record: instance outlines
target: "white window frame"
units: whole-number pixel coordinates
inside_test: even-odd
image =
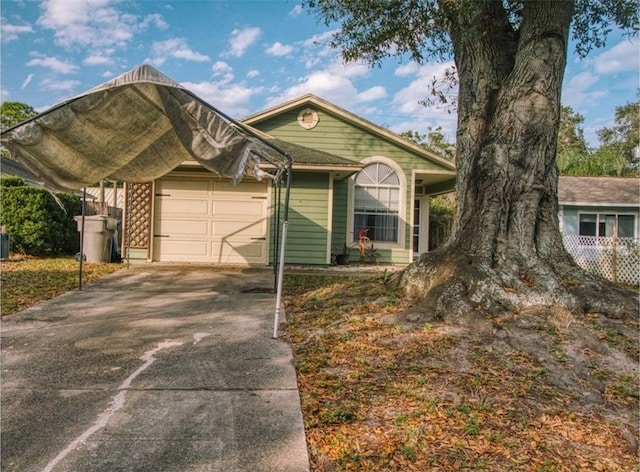
[[[412,260],[414,260],[423,253],[428,252],[429,244],[429,219],[430,197],[426,195],[416,195],[410,200],[414,203],[411,209],[412,213],[411,226],[411,242]],[[419,228],[419,238],[417,252],[415,247],[413,247],[414,229],[417,225]],[[415,210],[415,201],[419,201],[420,209],[420,219],[416,223],[414,214]]]
[[[634,218],[633,225],[633,234],[632,238],[637,238],[637,233],[636,229],[638,222],[638,216],[631,212],[604,211],[596,210],[592,211],[579,211],[576,230],[576,234],[579,236],[587,236],[580,233],[581,216],[587,214],[591,215],[596,214],[596,233],[595,237],[608,237],[606,236],[598,235],[601,217],[605,217],[608,215],[612,215],[616,217],[616,224],[615,235],[619,237],[618,233],[619,225],[618,220],[619,216],[631,216]],[[613,236],[607,236],[610,237],[615,237]]]
[[[374,241],[375,246],[380,248],[401,249],[405,248],[406,227],[407,180],[403,170],[395,161],[383,156],[371,156],[360,161],[363,166],[376,163],[380,163],[389,166],[397,175],[400,183],[399,196],[398,223],[398,230],[397,241],[393,242]],[[354,240],[356,236],[353,229],[354,222],[355,192],[355,187],[356,173],[350,177],[348,191],[347,220],[347,233],[345,239],[350,245]]]

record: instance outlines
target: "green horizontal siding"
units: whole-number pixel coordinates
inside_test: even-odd
[[[338,181],[334,181],[333,226],[331,247],[332,253],[336,254],[341,252],[347,237],[347,210],[348,188],[348,179]]]
[[[380,155],[394,160],[405,172],[410,178],[412,169],[431,170],[445,170],[439,164],[421,157],[392,142],[387,141],[367,130],[355,126],[337,117],[318,109],[319,121],[317,126],[309,130],[304,129],[297,124],[296,117],[301,108],[271,118],[267,121],[255,124],[253,126],[280,139],[315,149],[325,151],[356,162],[375,155]]]
[[[412,229],[410,225],[413,203],[411,199],[411,180],[413,171],[449,171],[437,163],[415,153],[364,128],[359,127],[339,116],[330,113],[314,105],[310,105],[318,114],[319,120],[317,125],[308,131],[297,124],[297,114],[308,105],[303,106],[271,117],[262,122],[251,124],[256,128],[280,139],[318,150],[325,151],[355,162],[360,162],[366,158],[381,156],[393,160],[403,170],[407,184],[407,191],[405,197],[405,214],[400,216],[404,226],[405,238],[402,249],[381,250],[381,261],[388,263],[404,263],[409,261],[411,250]],[[326,214],[314,206],[313,202],[307,202],[299,211],[294,209],[292,218],[296,218],[296,230],[291,223],[289,243],[292,247],[287,253],[287,261],[306,264],[304,258],[311,258],[318,263],[326,263],[318,256],[323,242],[313,233],[326,225]],[[334,254],[340,251],[347,236],[348,180],[334,182],[334,197],[331,242],[331,250]],[[298,188],[305,180],[293,180],[293,187],[299,198],[306,197],[321,200],[321,194],[312,192],[309,188]],[[303,249],[305,240],[311,245],[312,251]],[[292,210],[296,204],[292,199]],[[326,252],[326,242],[322,253]],[[327,202],[327,197],[321,201]]]
[[[285,264],[326,264],[327,258],[328,217],[329,187],[329,177],[327,173],[313,172],[294,172],[292,179],[292,186],[290,198],[289,218]]]

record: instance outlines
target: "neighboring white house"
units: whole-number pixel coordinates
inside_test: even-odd
[[[581,267],[613,280],[635,285],[640,282],[640,178],[608,177],[585,177],[561,176],[559,180],[558,198],[560,210],[559,219],[565,245],[576,261]]]

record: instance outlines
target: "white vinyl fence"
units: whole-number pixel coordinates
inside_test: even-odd
[[[124,188],[119,188],[115,189],[110,186],[105,186],[104,191],[104,201],[110,206],[114,206],[114,198],[116,203],[115,207],[120,209],[124,208]],[[86,190],[88,195],[93,195],[97,200],[100,196],[100,187],[87,187]]]
[[[563,235],[564,243],[567,250],[573,257],[576,263],[585,270],[617,282],[636,286],[640,284],[640,238],[620,238],[568,235]]]

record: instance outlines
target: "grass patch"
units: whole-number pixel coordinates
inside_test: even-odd
[[[0,264],[1,300],[1,310],[2,316],[10,315],[26,309],[45,300],[55,297],[78,287],[78,269],[79,263],[72,257],[41,258],[26,256],[14,256],[8,260],[4,261]],[[86,283],[96,280],[121,268],[120,264],[104,263],[83,263],[83,282]]]

